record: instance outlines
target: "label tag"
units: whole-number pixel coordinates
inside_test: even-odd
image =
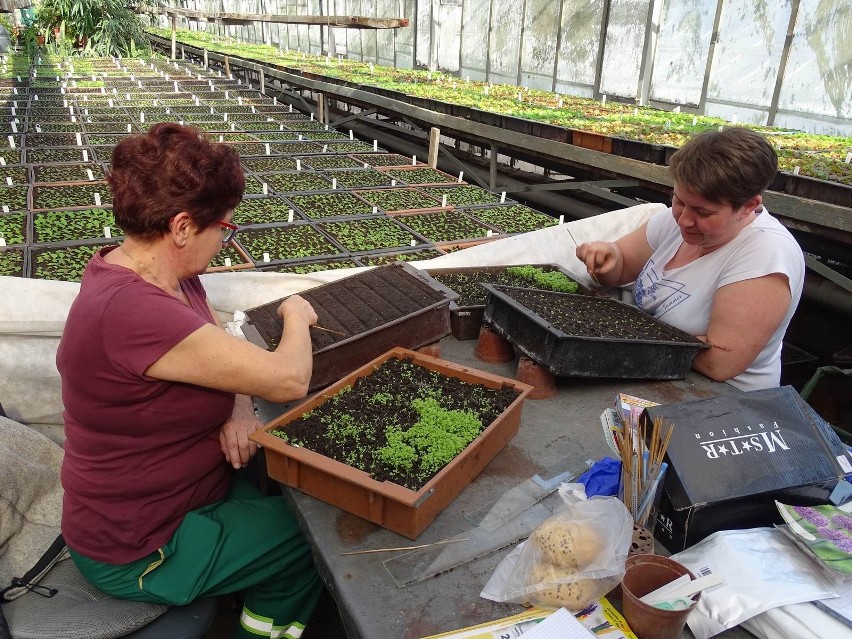
[[[4,204],[3,206],[2,204],[2,209],[3,213],[8,213],[10,209],[9,210],[9,206]]]
[[[266,263],[270,262],[270,255],[268,252],[264,252],[262,258],[263,258],[263,262],[267,262]]]
[[[92,170],[87,168],[86,171],[88,178],[90,181],[94,181],[94,176]]]
[[[11,186],[13,185],[13,181],[11,177],[7,176],[6,179],[6,181],[7,185]]]
[[[101,206],[101,197],[99,192],[95,192],[94,195],[94,201],[96,206]]]
[[[82,150],[83,160],[85,162],[89,162],[88,151],[85,149]]]
[[[111,233],[111,229],[109,226],[105,226],[104,228],[103,226],[103,231],[104,237],[108,239],[112,237]]]
[[[225,258],[224,259],[224,265],[227,267],[231,267],[232,265],[232,263],[231,258],[227,257]]]
[[[6,242],[4,238],[1,235],[0,238],[0,247],[4,247],[6,246]]]
[[[264,195],[268,195],[268,184],[265,182],[263,182],[262,185],[262,192]]]
[[[294,210],[292,209],[288,209],[288,223],[292,223],[294,220]]]

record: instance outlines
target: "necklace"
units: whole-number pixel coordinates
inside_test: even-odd
[[[172,291],[176,294],[180,295],[180,287],[172,288],[165,285],[153,272],[131,255],[124,249],[122,243],[117,246],[121,251],[156,281],[158,285],[168,291]]]

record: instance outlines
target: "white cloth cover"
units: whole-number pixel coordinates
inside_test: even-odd
[[[26,426],[7,418],[0,417],[0,592],[10,587],[14,579],[20,579],[29,573],[50,548],[60,533],[63,491],[60,481],[60,470],[64,453],[57,444]],[[4,598],[9,599],[25,594],[26,587],[5,591]]]

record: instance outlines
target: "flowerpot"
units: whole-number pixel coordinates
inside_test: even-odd
[[[312,329],[313,374],[309,385],[312,390],[326,386],[395,346],[414,349],[438,341],[450,333],[449,304],[457,296],[423,272],[403,263],[397,263],[356,274],[300,293],[317,311],[319,325],[334,332]],[[247,323],[241,328],[249,341],[271,350],[276,347],[283,327],[276,311],[282,300],[277,300],[246,311]]]
[[[683,379],[690,368],[694,355],[708,345],[685,332],[658,321],[636,308],[612,299],[507,286],[482,284],[489,293],[482,320],[518,347],[520,351],[558,376],[575,376],[656,379]]]
[[[532,400],[538,400],[551,399],[557,395],[557,390],[554,375],[543,366],[537,363],[523,354],[519,359],[516,377],[517,381],[530,385],[533,389],[527,397]]]
[[[624,604],[623,611],[625,619],[638,639],[676,639],[680,637],[688,616],[694,607],[683,610],[665,610],[643,603],[640,598],[684,575],[689,575],[692,580],[696,576],[684,566],[669,558],[653,555],[635,555],[627,559],[626,571],[622,581],[623,600]],[[699,601],[701,592],[692,597],[693,601]]]
[[[416,539],[445,507],[462,491],[515,435],[519,427],[523,401],[530,387],[509,379],[474,370],[402,348],[394,348],[348,375],[322,393],[271,422],[265,429],[252,434],[249,438],[264,447],[268,473],[273,479],[411,539]],[[485,425],[476,438],[417,490],[389,481],[378,481],[362,470],[333,459],[302,446],[292,446],[270,431],[277,430],[285,433],[306,413],[320,408],[343,388],[351,387],[347,394],[359,392],[355,381],[369,376],[391,359],[410,360],[414,366],[436,372],[439,376],[485,387],[494,390],[510,391],[515,399],[489,424]]]

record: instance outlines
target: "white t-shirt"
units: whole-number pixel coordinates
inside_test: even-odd
[[[640,273],[634,285],[634,301],[637,306],[654,317],[694,335],[706,335],[714,296],[717,289],[731,283],[777,273],[787,275],[792,298],[790,306],[783,320],[765,347],[746,371],[727,382],[743,390],[753,390],[778,386],[780,381],[780,357],[783,337],[801,296],[805,269],[803,252],[793,237],[777,220],[764,210],[732,240],[716,250],[680,267],[665,272],[664,266],[672,259],[683,240],[670,208],[651,217],[647,227],[647,240],[654,252]],[[760,308],[753,308],[755,314],[760,313]]]

